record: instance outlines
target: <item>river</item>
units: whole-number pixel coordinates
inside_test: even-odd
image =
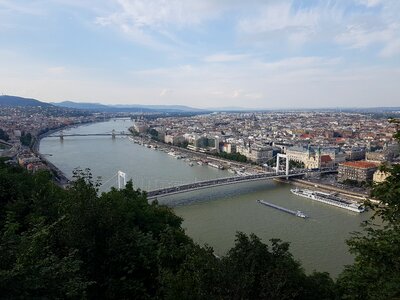
[[[301,262],[307,272],[315,270],[328,272],[335,277],[343,270],[343,266],[352,263],[353,259],[349,253],[345,240],[350,237],[350,232],[361,230],[359,224],[368,218],[370,213],[359,214],[296,196],[290,193],[290,186],[272,181],[245,183],[214,188],[161,198],[159,202],[173,207],[175,212],[184,219],[183,225],[188,235],[201,244],[208,244],[214,248],[217,255],[222,255],[233,246],[236,232],[254,233],[267,243],[270,238],[278,238],[291,243],[290,249],[295,258]],[[104,183],[103,190],[108,190],[112,185],[116,187],[116,180],[114,176],[118,170],[125,171],[128,179],[132,179],[135,186],[145,190],[149,190],[174,184],[188,183],[200,180],[232,176],[229,172],[206,166],[195,165],[191,167],[186,161],[177,159],[162,151],[153,150],[134,143],[126,137],[118,137],[113,139],[109,136],[88,136],[84,137],[65,137],[63,141],[56,137],[45,137],[40,144],[40,152],[70,178],[75,167],[90,168],[95,178],[99,175]],[[114,128],[116,132],[125,131],[133,124],[129,119],[119,119],[106,122],[91,124],[65,130],[64,134],[110,133]],[[293,210],[301,210],[311,218],[305,220],[262,205],[256,202],[259,198]]]

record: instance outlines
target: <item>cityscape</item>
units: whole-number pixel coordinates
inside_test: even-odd
[[[0,299],[158,299],[375,300],[400,299],[400,0],[281,0],[228,1],[224,0],[34,0],[0,0],[0,160]]]
[[[336,168],[338,173],[333,184],[347,183],[349,189],[357,187],[367,195],[368,188],[372,182],[383,182],[388,175],[379,170],[379,166],[396,163],[399,155],[399,145],[393,137],[397,129],[395,124],[390,123],[386,117],[376,113],[305,111],[294,111],[248,112],[236,112],[192,113],[194,116],[160,116],[160,113],[118,113],[120,117],[130,117],[134,124],[129,129],[132,134],[132,139],[150,148],[164,148],[172,155],[180,159],[184,153],[193,158],[194,163],[207,164],[218,169],[227,169],[231,172],[241,175],[255,174],[276,168],[276,157],[278,153],[285,154],[292,163],[291,168],[317,169]],[[0,118],[3,135],[3,145],[1,155],[17,157],[20,165],[31,171],[35,171],[49,168],[47,160],[40,155],[38,146],[41,137],[71,126],[103,121],[118,116],[114,113],[105,113],[51,106],[40,107],[3,106]],[[399,112],[395,111],[390,114],[395,117]],[[29,134],[29,140],[23,139]]]

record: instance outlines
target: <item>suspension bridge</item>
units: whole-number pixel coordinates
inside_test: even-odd
[[[147,195],[149,200],[171,195],[184,193],[202,189],[235,184],[255,181],[270,180],[277,178],[286,178],[303,176],[307,174],[318,173],[329,173],[336,172],[336,168],[332,168],[313,170],[307,170],[303,169],[297,170],[289,170],[289,159],[283,154],[279,154],[277,157],[277,165],[274,172],[264,172],[256,174],[235,176],[213,179],[193,182],[191,183],[183,183],[161,188],[151,189],[147,189]],[[112,179],[117,178],[117,184],[119,189],[123,188],[126,183],[126,174],[119,170],[114,176],[103,184],[103,185]],[[279,161],[283,158],[287,161],[284,170],[281,170]]]
[[[64,140],[65,137],[79,137],[98,136],[110,136],[113,138],[117,137],[118,136],[131,136],[131,133],[127,133],[123,131],[121,132],[117,132],[114,130],[110,131],[112,132],[100,133],[78,133],[64,134],[64,132],[62,130],[59,134],[55,134],[48,136],[51,137],[57,137],[61,139],[59,140]]]

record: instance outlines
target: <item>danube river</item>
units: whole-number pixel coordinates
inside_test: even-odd
[[[183,225],[188,235],[201,244],[208,244],[214,248],[217,255],[222,255],[233,246],[236,232],[254,233],[267,243],[270,238],[278,238],[291,243],[291,251],[296,259],[300,261],[306,270],[310,272],[314,270],[330,272],[334,276],[341,272],[344,265],[352,263],[352,258],[345,243],[351,232],[360,230],[359,224],[368,217],[370,213],[358,214],[296,196],[290,193],[290,186],[286,184],[279,184],[272,181],[263,181],[255,183],[245,183],[214,188],[161,198],[159,202],[172,206],[177,214],[184,219]],[[126,137],[118,137],[113,139],[109,136],[89,136],[85,137],[65,137],[63,141],[56,137],[47,137],[40,142],[40,152],[70,178],[75,167],[90,168],[95,178],[99,175],[104,183],[104,191],[116,185],[116,178],[112,178],[118,170],[124,171],[129,179],[133,180],[135,186],[147,190],[178,184],[229,176],[233,176],[229,172],[195,164],[191,167],[187,161],[177,159],[164,152],[147,148],[134,143]],[[116,132],[126,131],[132,125],[132,121],[119,119],[64,130],[64,134],[110,133],[114,128]],[[301,210],[311,218],[305,220],[256,203],[259,198],[293,210]]]

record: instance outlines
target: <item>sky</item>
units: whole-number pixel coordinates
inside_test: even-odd
[[[269,109],[279,108],[363,107],[400,106],[400,0],[150,0],[0,0],[0,94],[15,95],[34,98],[49,102],[72,101],[111,104],[164,104],[185,105],[201,108],[235,107]]]

